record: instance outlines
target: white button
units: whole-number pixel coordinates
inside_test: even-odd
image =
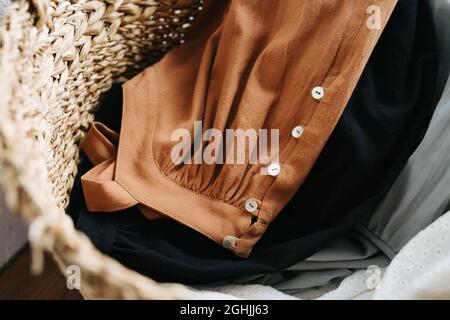
[[[268,166],[268,174],[272,176],[278,176],[280,174],[281,170],[281,165],[277,163],[273,163]]]
[[[312,97],[317,100],[321,100],[324,96],[325,93],[324,88],[320,87],[314,87],[312,91]]]
[[[248,199],[245,203],[245,210],[249,212],[256,212],[254,211],[258,210],[258,201],[255,199]]]
[[[230,250],[235,248],[236,246],[237,238],[236,238],[232,236],[225,236],[223,240],[223,245],[226,249],[230,249]]]
[[[295,138],[300,138],[302,135],[304,131],[304,128],[301,126],[296,126],[292,131],[292,136]]]

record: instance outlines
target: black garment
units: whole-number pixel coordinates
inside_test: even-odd
[[[114,213],[90,213],[86,211],[78,178],[73,194],[71,212],[80,214],[76,219],[76,226],[87,234],[99,249],[131,268],[161,281],[173,281],[202,284],[215,282],[252,274],[279,272],[315,253],[328,242],[347,231],[358,221],[373,212],[394,181],[409,157],[423,138],[435,107],[433,100],[437,73],[437,45],[428,1],[416,0],[400,0],[366,67],[353,95],[338,124],[306,181],[289,204],[271,224],[262,239],[257,243],[248,259],[238,258],[202,235],[172,220],[149,221],[133,208]],[[120,87],[116,85],[106,99],[97,115],[98,119],[114,130],[119,131],[122,105]],[[91,166],[86,159],[80,173],[86,172]]]

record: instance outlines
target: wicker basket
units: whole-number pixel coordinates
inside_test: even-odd
[[[77,170],[79,143],[93,119],[93,111],[100,101],[103,92],[109,89],[114,81],[128,78],[149,64],[157,60],[168,50],[183,41],[184,34],[201,8],[202,0],[34,0],[30,1],[23,0],[15,2],[6,12],[0,31],[0,183],[6,198],[7,205],[30,225],[29,235],[33,256],[32,271],[38,273],[42,270],[44,250],[50,252],[64,273],[68,266],[75,265],[81,269],[81,292],[86,298],[131,299],[171,299],[190,298],[193,292],[186,287],[176,284],[160,284],[126,268],[113,259],[99,253],[86,236],[75,230],[72,221],[65,213],[69,200],[69,195]]]

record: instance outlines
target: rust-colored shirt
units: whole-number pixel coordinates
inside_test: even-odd
[[[198,231],[242,257],[247,257],[268,226],[299,188],[307,176],[343,111],[369,57],[397,1],[393,0],[233,0],[208,2],[189,42],[171,51],[158,63],[150,67],[123,85],[124,101],[121,134],[112,131],[100,123],[94,123],[83,145],[86,154],[96,166],[81,178],[88,210],[112,212],[135,205],[150,219],[165,217],[174,219]],[[248,137],[247,143],[228,146],[226,138],[226,129],[242,130]],[[267,156],[263,162],[260,152],[266,145]],[[250,144],[253,132],[257,133],[257,144]],[[267,129],[267,139],[262,139],[261,129]],[[244,158],[239,158],[239,148],[243,149]]]

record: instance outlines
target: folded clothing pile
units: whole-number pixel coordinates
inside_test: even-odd
[[[197,23],[205,27],[193,31],[193,40],[169,53],[158,63],[123,85],[117,84],[107,93],[95,117],[105,128],[107,155],[98,160],[91,154],[102,155],[99,145],[85,145],[80,170],[73,189],[69,210],[77,228],[87,234],[97,248],[129,267],[156,280],[200,284],[247,281],[261,275],[289,278],[294,266],[327,248],[330,244],[354,233],[354,227],[369,220],[424,137],[437,104],[438,48],[429,2],[417,0],[399,0],[394,9],[395,1],[378,1],[386,21],[383,33],[364,30],[349,17],[363,9],[366,18],[366,3],[351,9],[352,1],[337,7],[318,1],[318,8],[304,8],[295,1],[287,1],[274,7],[271,1],[253,2],[231,1],[228,6],[213,5]],[[282,127],[280,121],[294,122],[288,131],[304,140],[297,150],[282,132],[277,174],[260,175],[260,167],[246,163],[242,166],[223,164],[210,169],[206,164],[184,163],[176,165],[166,162],[170,156],[169,129],[191,125],[191,120],[202,120],[211,128],[217,126],[248,129],[256,120],[258,129]],[[172,212],[170,203],[157,196],[164,188],[157,186],[161,178],[146,173],[147,153],[152,153],[163,173],[184,188],[206,197],[216,196],[227,204],[215,207],[194,198],[188,203],[184,194],[170,194],[176,203]],[[328,15],[339,17],[332,21],[339,32],[328,39],[323,21]],[[297,15],[314,14],[316,19],[297,22],[289,7],[295,2]],[[262,193],[255,201],[257,210],[249,210],[247,192],[258,194],[260,188]],[[247,233],[240,233],[240,216],[251,215]],[[144,179],[142,194],[129,187],[136,179]],[[208,209],[211,216],[221,214],[224,226],[208,221]],[[323,77],[322,86],[315,87],[308,97],[315,76]],[[158,127],[147,141],[140,137],[152,126]],[[317,55],[325,46],[334,50],[332,56]],[[293,91],[304,91],[294,103],[288,103]],[[270,55],[285,62],[285,66],[273,66]],[[275,11],[282,17],[291,12],[277,28]],[[265,196],[273,186],[274,191],[265,208]],[[294,153],[299,165],[288,161],[288,154]],[[141,198],[143,194],[158,206],[151,206]],[[217,240],[232,230],[237,234]],[[308,25],[310,29],[298,33],[298,28]],[[253,29],[248,34],[235,26]],[[303,104],[312,104],[317,101],[313,111]],[[130,118],[142,128],[132,128]],[[235,240],[244,249],[235,251]],[[311,56],[320,63],[311,65]],[[218,233],[208,233],[212,225]],[[116,193],[117,185],[126,190]],[[200,220],[194,227],[190,219]],[[269,13],[271,18],[259,21]],[[148,121],[148,126],[142,127],[142,121]],[[166,201],[161,207],[157,201]],[[310,73],[301,75],[297,70]]]

